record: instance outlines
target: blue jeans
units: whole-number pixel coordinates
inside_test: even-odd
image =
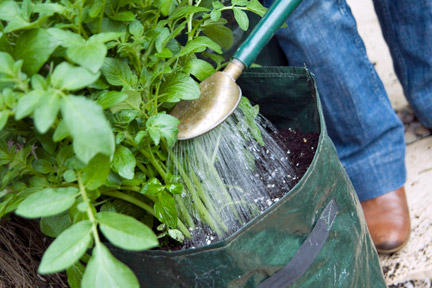
[[[401,187],[406,182],[404,128],[393,110],[383,85],[367,55],[363,42],[358,33],[355,20],[345,0],[304,0],[287,21],[288,28],[281,29],[276,36],[291,66],[307,66],[315,75],[329,134],[335,145],[342,163],[346,169],[361,201],[371,199]],[[432,127],[432,1],[404,0],[373,0],[386,41],[390,48],[396,71],[408,100],[416,114],[425,126]],[[272,0],[266,0],[268,5]]]

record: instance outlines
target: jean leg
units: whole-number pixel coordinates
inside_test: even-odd
[[[405,147],[403,126],[392,109],[383,85],[374,68],[367,57],[364,45],[357,31],[355,20],[345,0],[304,0],[287,21],[288,27],[280,30],[277,35],[278,40],[288,59],[290,65],[297,66],[305,65],[315,74],[330,138],[333,140],[341,160],[356,190],[360,200],[368,200],[401,187],[406,181],[405,158]]]
[[[384,37],[389,47],[393,60],[396,73],[402,85],[407,99],[420,121],[427,127],[432,128],[432,1],[428,0],[374,0],[374,4],[382,29]]]

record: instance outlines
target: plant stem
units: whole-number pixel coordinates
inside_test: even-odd
[[[214,219],[211,216],[204,205],[201,200],[198,196],[194,186],[191,180],[188,176],[176,157],[175,157],[173,153],[170,153],[171,160],[172,160],[175,166],[178,170],[184,182],[187,187],[189,192],[191,195],[194,202],[194,206],[196,209],[198,214],[201,218],[201,220],[205,221],[218,235],[222,235],[222,233]]]
[[[103,2],[101,10],[101,15],[98,22],[98,32],[100,33],[102,30],[102,25],[105,8],[106,4],[106,0],[103,0]]]
[[[188,30],[188,41],[192,40],[193,39],[192,28],[192,22],[194,13],[193,15],[193,13],[189,15],[187,24]],[[193,5],[193,0],[189,0],[188,2],[190,7],[191,6]]]
[[[181,196],[179,195],[174,195],[174,198],[176,202],[179,212],[183,219],[190,228],[195,228],[195,224],[192,217],[189,212]]]
[[[146,175],[149,175],[149,173],[146,167],[140,163],[138,162],[136,162],[136,166]]]
[[[137,199],[136,198],[121,192],[115,191],[101,191],[101,194],[104,195],[120,199],[126,201],[135,205],[141,208],[153,216],[156,217],[156,215],[153,208],[144,202]]]
[[[162,166],[162,164],[159,164],[157,160],[155,158],[153,154],[154,153],[146,152],[151,151],[151,147],[149,142],[147,142],[147,147],[148,151],[145,150],[139,147],[139,146],[132,137],[128,134],[126,134],[126,138],[128,139],[128,143],[134,147],[145,157],[149,160],[152,165],[160,175],[163,179],[165,182],[166,176],[166,172]],[[141,168],[137,163],[138,168],[139,168],[144,172],[144,170],[150,170],[148,168],[146,169],[142,166]]]
[[[109,191],[102,191],[101,194],[104,195],[123,200],[133,204],[143,209],[156,218],[156,214],[153,208],[144,202],[124,193],[116,191],[115,192]],[[177,221],[177,225],[179,229],[185,236],[186,237],[190,239],[191,237],[189,230],[186,227],[181,221],[179,218]]]
[[[215,179],[221,190],[226,199],[229,199],[229,202],[234,202],[231,196],[221,178],[215,167],[199,143],[195,144],[197,145],[198,149],[201,153],[202,158],[204,159],[208,166],[209,170],[213,177]],[[234,216],[238,218],[240,222],[243,222],[240,217],[235,207],[231,206],[231,211],[233,212]]]
[[[86,212],[92,225],[92,232],[96,245],[99,245],[100,241],[100,240],[97,229],[97,220],[96,220],[92,209],[91,208],[93,207],[90,200],[87,195],[85,187],[82,181],[81,176],[79,173],[78,176],[77,174],[78,180],[79,188],[81,196],[86,204],[88,205],[87,211]]]
[[[219,215],[220,215],[219,211],[216,211],[213,204],[214,204],[212,200],[203,188],[199,180],[194,171],[191,171],[191,175],[194,182],[196,186],[198,194],[200,198],[203,201],[209,212],[215,220],[216,223],[221,227],[223,231],[228,232],[228,229],[225,224],[222,220]]]

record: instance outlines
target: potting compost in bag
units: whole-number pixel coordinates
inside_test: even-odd
[[[244,94],[261,107],[260,112],[281,129],[293,128],[305,132],[319,132],[319,138],[314,158],[306,173],[294,188],[285,196],[234,234],[224,240],[202,247],[171,252],[159,251],[130,252],[113,248],[114,255],[127,264],[134,271],[143,287],[345,287],[386,287],[383,278],[376,251],[368,234],[367,229],[355,191],[337,156],[334,146],[327,134],[313,75],[306,68],[280,67],[261,67],[248,69],[241,77],[238,82]]]

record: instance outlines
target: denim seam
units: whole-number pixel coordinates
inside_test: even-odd
[[[364,51],[364,47],[362,44],[362,40],[359,34],[354,32],[353,36],[354,40],[356,46],[359,50],[364,52],[363,54],[364,60],[368,60],[367,57],[365,49]],[[351,12],[346,14],[351,14],[351,17],[347,17],[348,20],[350,24],[353,28],[353,30],[357,31],[357,27],[355,19]],[[343,13],[340,11],[344,11],[348,12],[347,9],[349,7],[346,1],[338,1],[341,6],[339,10],[340,13]],[[363,126],[361,122],[359,124],[361,127],[362,131],[363,131],[367,130]],[[362,117],[357,117],[360,118],[364,118]],[[363,115],[358,115],[361,116]]]
[[[379,88],[379,82],[377,78],[378,77],[376,72],[368,57],[367,52],[366,50],[362,39],[358,33],[355,33],[354,36],[355,44],[358,50],[363,52],[363,61],[369,64],[366,64],[369,71],[369,74],[373,89],[374,93],[382,100],[386,100],[387,102],[387,96],[383,91],[383,90]],[[354,18],[353,17],[349,17],[349,21],[351,22],[351,25],[353,25],[358,29]]]
[[[408,91],[408,81],[406,64],[402,56],[402,54],[400,50],[398,45],[392,45],[392,49],[394,54],[392,58],[393,58],[393,61],[397,61],[399,66],[399,70],[401,77],[398,77],[401,82],[405,92]],[[381,14],[387,26],[388,27],[392,26],[391,16],[390,13],[389,8],[386,1],[381,1],[382,4],[378,4],[381,8]],[[388,37],[392,39],[397,39],[393,28],[391,32],[387,31],[390,29],[384,29],[381,25],[381,30],[382,30],[384,34],[388,35]],[[389,35],[390,33],[393,35]],[[386,44],[389,45],[389,43]]]

